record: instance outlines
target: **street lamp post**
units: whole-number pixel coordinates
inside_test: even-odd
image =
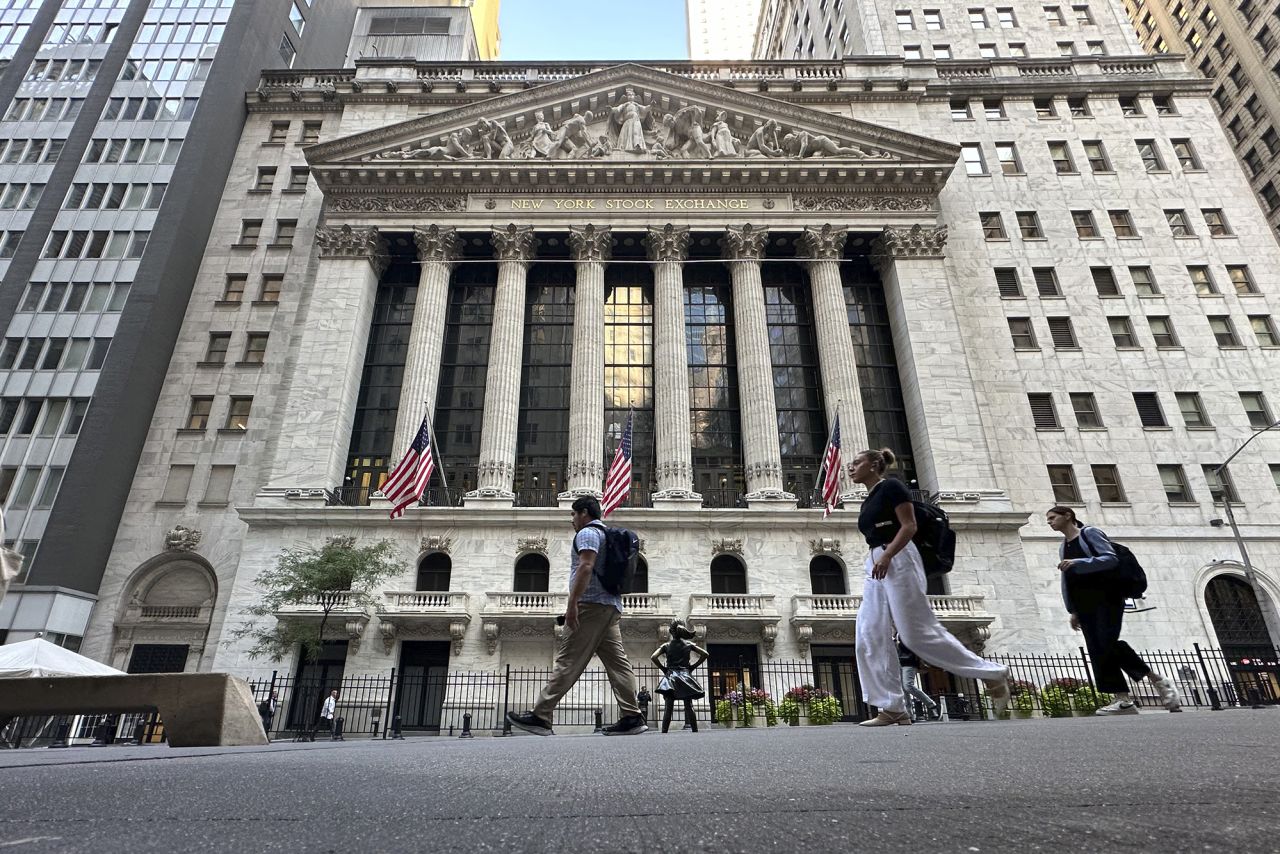
[[[1240,532],[1231,507],[1231,498],[1223,474],[1230,462],[1260,435],[1280,426],[1280,419],[1256,431],[1213,471],[1222,487],[1222,501],[1225,516],[1240,554],[1247,582],[1254,593],[1264,617],[1264,623],[1273,639],[1280,637],[1280,626],[1277,622],[1269,600],[1259,584],[1256,573],[1250,561],[1246,544]]]

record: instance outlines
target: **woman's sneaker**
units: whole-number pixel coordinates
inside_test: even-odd
[[[1182,712],[1180,698],[1176,687],[1172,680],[1167,677],[1162,677],[1152,682],[1153,686],[1158,690],[1161,703],[1171,712]]]
[[[1131,700],[1119,700],[1107,705],[1099,708],[1095,711],[1095,715],[1100,716],[1139,715],[1138,707]]]
[[[542,736],[554,735],[554,731],[550,723],[540,718],[530,711],[520,713],[510,712],[506,715],[506,719],[513,727],[532,734]]]

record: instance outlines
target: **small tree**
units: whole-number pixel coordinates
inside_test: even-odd
[[[255,642],[248,652],[251,658],[283,659],[299,644],[308,661],[317,661],[321,650],[324,630],[331,614],[339,604],[345,602],[345,609],[366,611],[380,607],[376,593],[385,581],[400,572],[401,568],[392,558],[393,545],[384,539],[370,546],[357,547],[355,537],[332,537],[320,548],[283,549],[275,567],[260,574],[255,582],[263,591],[258,602],[247,610],[251,618],[231,635],[237,639],[250,638]],[[274,618],[283,607],[313,602],[321,608],[319,626],[306,620]],[[264,622],[269,617],[276,619],[274,623]]]

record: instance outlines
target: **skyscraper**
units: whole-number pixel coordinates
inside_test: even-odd
[[[691,60],[750,60],[761,5],[760,0],[686,0],[687,33],[689,54]]]

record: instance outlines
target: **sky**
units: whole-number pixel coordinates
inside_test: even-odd
[[[538,60],[621,60],[684,59],[688,57],[684,0],[644,0],[640,4],[617,0],[502,0],[500,8],[501,41],[499,59],[503,61]]]

